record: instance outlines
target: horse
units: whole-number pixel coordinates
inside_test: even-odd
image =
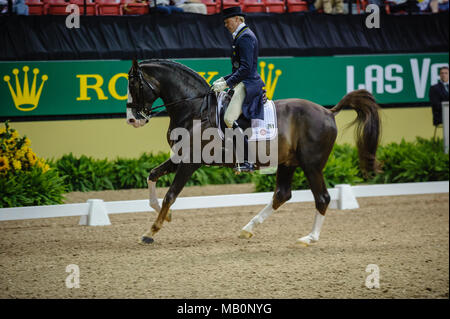
[[[271,201],[241,229],[239,237],[246,239],[254,237],[254,229],[291,198],[291,183],[296,168],[301,167],[308,181],[314,197],[316,210],[311,233],[295,241],[305,246],[318,242],[330,198],[324,179],[323,171],[333,147],[337,136],[337,128],[335,118],[344,107],[355,110],[358,116],[350,125],[356,124],[355,134],[361,171],[366,175],[380,172],[380,167],[376,157],[381,129],[381,122],[379,114],[379,107],[371,93],[365,90],[356,90],[345,95],[333,108],[329,109],[308,100],[295,98],[283,99],[274,101],[276,111],[278,131],[276,185]],[[167,135],[168,144],[173,148],[175,141],[169,137],[174,130],[180,127],[193,133],[195,120],[201,120],[201,131],[214,126],[202,117],[202,106],[206,97],[211,93],[210,85],[195,71],[179,63],[170,60],[152,59],[138,62],[134,59],[128,75],[127,123],[137,128],[145,125],[160,109],[152,105],[158,98],[162,99],[170,120]],[[161,229],[164,222],[172,219],[169,210],[188,180],[197,169],[206,163],[202,160],[198,163],[175,161],[172,157],[151,170],[147,180],[151,207],[159,214],[152,225],[140,238],[140,244],[153,244],[155,234]],[[156,194],[156,181],[162,176],[174,172],[175,176],[160,206]],[[214,163],[211,165],[233,166],[235,161],[233,157],[233,163]],[[201,148],[205,146],[202,140]]]

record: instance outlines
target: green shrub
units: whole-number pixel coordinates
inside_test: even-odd
[[[357,150],[349,145],[342,145],[344,146],[335,145],[335,146],[331,153],[324,171],[325,182],[328,187],[333,187],[337,184],[347,183],[354,184],[360,183],[362,181],[360,169],[355,164],[358,160]],[[255,190],[258,192],[266,192],[275,190],[276,182],[276,174],[271,175],[255,173],[252,181],[255,185]],[[309,189],[310,187],[309,183],[301,168],[297,168],[292,179],[292,190]]]
[[[359,161],[356,147],[348,145],[335,145],[326,165],[324,171],[324,176],[327,187],[333,187],[337,184],[349,184],[353,185],[363,183],[403,183],[410,182],[443,181],[449,180],[449,155],[443,152],[443,139],[429,140],[418,137],[415,142],[410,142],[392,143],[385,146],[380,146],[377,153],[377,157],[382,165],[383,172],[368,179],[364,179],[359,168]],[[254,173],[253,181],[257,192],[270,191],[274,191],[276,184],[276,174],[269,175]],[[292,183],[292,189],[309,189],[310,187],[301,169],[297,168],[294,175]]]
[[[359,162],[356,148],[349,145],[335,145],[324,170],[324,175],[327,187],[333,187],[337,184],[384,183],[416,182],[425,181],[440,181],[449,179],[449,156],[443,152],[443,140],[429,140],[418,138],[416,142],[409,142],[393,143],[379,147],[377,156],[383,166],[383,172],[372,178],[364,179],[359,168]],[[151,170],[169,158],[169,153],[150,154],[146,153],[135,159],[118,158],[111,161],[94,159],[84,156],[76,157],[72,154],[66,155],[55,161],[50,162],[52,167],[64,180],[66,191],[84,191],[118,189],[135,188],[147,188],[147,176]],[[257,192],[274,190],[276,183],[276,174],[244,173],[236,175],[231,168],[214,166],[203,166],[194,173],[185,186],[216,184],[246,183],[253,182]],[[310,186],[302,170],[297,167],[292,182],[292,189],[308,189]],[[169,187],[176,173],[172,173],[158,178],[157,187]]]
[[[382,164],[383,172],[372,179],[370,183],[395,183],[414,182],[437,181],[442,181],[449,180],[449,155],[443,152],[443,139],[428,140],[418,137],[415,142],[405,142],[404,140],[399,144],[393,143],[380,147],[378,153],[378,158]]]
[[[147,178],[151,170],[161,164],[169,158],[169,153],[159,153],[155,155],[145,153],[136,159],[132,159],[118,158],[112,161],[102,160],[97,160],[84,156],[77,158],[72,154],[66,155],[56,161],[51,162],[51,165],[59,171],[60,175],[65,177],[68,191],[84,191],[139,188],[147,188]],[[212,167],[203,166],[193,173],[186,186],[199,185],[219,184],[242,183],[247,183],[251,182],[251,174],[244,174],[236,175],[232,168],[210,166]],[[157,187],[166,187],[170,186],[176,173],[172,173],[160,177],[157,182]]]
[[[113,164],[106,160],[96,160],[83,155],[77,159],[72,153],[69,154],[50,164],[57,169],[60,175],[64,177],[68,192],[77,191],[87,191],[110,190],[114,189],[113,180],[112,179],[114,175],[112,174],[113,168]]]
[[[118,159],[112,163],[114,167],[113,171],[115,183],[114,182],[115,189],[134,188],[147,188],[147,178],[151,170],[170,158],[168,153],[159,153],[155,155],[144,153],[137,159]],[[203,166],[194,172],[192,176],[185,186],[219,184],[242,183],[247,183],[251,181],[251,175],[247,174],[235,175],[233,170],[230,168],[210,166],[212,167]],[[172,173],[160,177],[157,182],[157,187],[166,187],[170,186],[176,173]]]
[[[10,174],[0,177],[0,208],[11,207],[45,205],[62,204],[64,197],[63,195],[66,191],[63,179],[59,177],[57,170],[51,169],[44,174],[41,169],[36,167],[28,171],[24,171],[18,174]]]
[[[14,207],[36,205],[46,205],[63,203],[63,194],[66,190],[63,184],[63,179],[59,177],[58,173],[55,169],[51,169],[48,163],[36,155],[30,147],[31,143],[29,139],[25,136],[21,137],[17,131],[9,126],[8,120],[4,128],[0,128],[0,207]]]
[[[335,145],[335,146],[329,158],[324,170],[324,174],[326,186],[331,188],[338,184],[357,184],[363,182],[362,174],[359,168],[359,163],[357,149],[352,147],[349,145],[342,145],[344,146]]]
[[[188,186],[195,185],[221,184],[227,184],[250,183],[251,181],[251,174],[243,173],[236,175],[232,168],[215,166],[211,166],[209,167],[203,166],[196,171],[186,185]]]
[[[112,173],[115,175],[114,180],[114,189],[143,188],[147,186],[146,179],[146,175],[148,175],[149,169],[152,165],[150,163],[139,161],[141,160],[121,159],[117,159],[113,165],[113,169]]]

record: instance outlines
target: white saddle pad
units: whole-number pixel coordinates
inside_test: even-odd
[[[271,140],[277,136],[277,120],[275,106],[274,102],[268,99],[264,106],[264,120],[256,119],[251,120],[252,135],[249,141],[256,141]],[[220,124],[220,112],[223,107],[222,101],[225,94],[225,92],[220,92],[217,97],[218,103],[218,108],[216,114],[216,122],[218,127],[220,127],[219,122]],[[224,135],[221,129],[219,128],[219,135],[223,141]]]

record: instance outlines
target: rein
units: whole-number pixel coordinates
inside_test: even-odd
[[[137,109],[138,113],[142,116],[147,120],[160,113],[165,110],[161,110],[156,112],[153,112],[158,109],[184,102],[202,98],[205,98],[211,91],[211,90],[204,94],[199,96],[182,99],[172,102],[157,106],[152,106],[149,108],[143,108],[141,109],[139,105],[143,105],[143,103],[130,103],[126,106],[128,107]],[[143,83],[154,92],[155,96],[157,91],[153,84],[145,79],[140,69],[138,69],[139,89],[139,100],[143,99]],[[129,78],[137,77],[135,75],[130,75]],[[142,102],[141,100],[137,102]]]

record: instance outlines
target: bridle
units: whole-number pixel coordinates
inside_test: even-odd
[[[138,96],[135,102],[135,98],[131,103],[127,103],[127,108],[135,109],[138,114],[142,116],[149,121],[150,118],[163,111],[162,110],[155,112],[155,110],[161,108],[162,106],[153,107],[147,108],[144,107],[144,84],[157,96],[157,90],[155,86],[150,82],[146,81],[141,70],[139,69],[133,73],[128,76],[128,80],[137,80],[139,85]]]
[[[210,91],[207,93],[199,96],[182,99],[169,103],[157,106],[152,106],[149,108],[143,106],[144,92],[144,84],[152,91],[155,96],[159,96],[159,91],[154,84],[146,80],[143,75],[142,70],[137,69],[137,71],[127,77],[130,81],[134,79],[138,81],[139,85],[139,92],[138,97],[136,102],[127,103],[127,108],[135,109],[137,113],[147,120],[147,121],[154,116],[164,111],[164,109],[157,111],[155,110],[159,109],[164,108],[168,106],[174,105],[179,103],[197,99],[204,98],[210,93]]]

